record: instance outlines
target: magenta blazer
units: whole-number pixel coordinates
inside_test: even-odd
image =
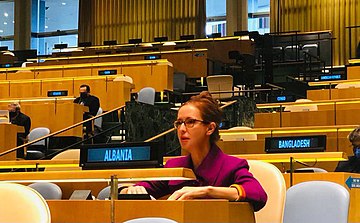
[[[176,158],[168,160],[165,166],[167,168],[182,167],[192,169],[196,176],[196,180],[181,180],[159,181],[146,181],[138,183],[135,185],[144,186],[149,194],[156,198],[159,198],[166,195],[171,194],[185,186],[209,186],[228,187],[233,184],[237,184],[242,186],[245,192],[245,199],[242,201],[247,201],[253,205],[255,212],[265,206],[267,199],[267,195],[266,193],[260,184],[249,171],[249,167],[246,160],[224,154],[216,145],[213,145],[208,154],[198,168],[195,171],[194,169],[190,155],[183,157]]]

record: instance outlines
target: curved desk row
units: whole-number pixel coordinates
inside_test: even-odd
[[[115,74],[121,74],[129,76],[132,78],[135,85],[134,91],[137,92],[142,88],[151,86],[158,92],[166,90],[164,89],[173,90],[173,66],[169,61],[160,59],[161,60],[135,61],[117,62],[97,63],[71,64],[67,65],[47,66],[16,68],[6,68],[0,69],[0,80],[16,80],[33,79],[56,78],[70,77],[89,76],[98,76],[102,72],[106,73],[111,71]]]
[[[122,80],[119,81],[115,78],[123,76],[121,75],[113,75],[109,76],[92,76],[70,77],[36,79],[15,80],[0,81],[0,99],[8,99],[5,101],[26,101],[27,104],[32,101],[35,103],[42,100],[45,104],[49,91],[67,91],[67,95],[73,98],[79,96],[79,88],[82,84],[86,84],[90,86],[92,94],[98,97],[100,101],[100,105],[104,111],[125,105],[125,102],[130,101],[131,88],[134,88],[134,85]],[[47,98],[50,102],[54,98]],[[3,100],[0,100],[1,105]],[[61,101],[62,97],[59,98]]]

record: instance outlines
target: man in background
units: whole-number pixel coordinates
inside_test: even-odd
[[[339,163],[335,170],[337,172],[345,172],[360,173],[360,126],[359,126],[353,130],[348,136],[348,138],[353,148],[353,156],[349,156],[347,161],[343,161]]]
[[[83,120],[89,119],[90,118],[96,116],[97,113],[100,107],[100,103],[99,99],[95,96],[90,94],[90,86],[83,84],[85,85],[81,85],[79,89],[80,97],[77,97],[74,101],[74,103],[80,104],[85,106],[89,108],[89,112],[85,112],[83,116]],[[87,122],[85,123],[84,124],[86,136],[92,133],[92,122]]]
[[[19,146],[27,142],[27,137],[30,131],[31,125],[31,121],[30,117],[21,112],[21,108],[19,103],[14,102],[14,103],[9,103],[8,108],[10,118],[10,122],[15,125],[22,126],[24,127],[24,133],[18,133],[17,136],[17,146]],[[24,158],[24,149],[19,149],[21,150],[17,150],[17,157],[20,158]]]

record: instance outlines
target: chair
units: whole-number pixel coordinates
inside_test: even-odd
[[[173,83],[173,89],[174,91],[185,92],[186,88],[186,74],[184,73],[178,72],[174,72]]]
[[[54,156],[51,160],[63,160],[67,159],[80,160],[80,149],[68,149]],[[78,166],[79,167],[47,167],[46,166],[45,171],[62,171],[66,170],[67,171],[72,170],[70,171],[76,170],[80,170],[82,169]]]
[[[154,105],[155,101],[155,89],[151,87],[144,87],[146,88],[142,88],[138,93],[138,102],[139,102],[147,104]]]
[[[96,118],[94,121],[94,126],[96,126],[101,129],[102,127],[102,117],[98,117],[100,118]],[[97,116],[103,113],[103,111],[101,107],[100,106],[96,115]]]
[[[309,104],[311,105],[293,105],[285,106],[284,111],[296,112],[309,111],[316,111],[318,110],[318,106],[314,104]],[[294,102],[297,103],[301,103],[312,102],[312,100],[308,99],[298,99]]]
[[[126,76],[125,75],[121,76],[117,76],[113,81],[121,81],[130,82],[128,83],[133,84],[133,80],[130,76]]]
[[[257,140],[257,134],[248,134],[238,133],[240,134],[228,135],[221,135],[221,139],[224,141],[242,141]],[[238,127],[229,128],[229,130],[251,130],[252,128],[244,126],[236,126]]]
[[[38,192],[31,188],[23,185],[11,183],[0,183],[0,222],[5,222],[9,223],[14,222],[41,223],[51,223],[51,217],[49,208],[45,200]]]
[[[138,218],[126,221],[123,223],[178,223],[175,221],[167,218],[157,217],[146,217],[142,218]]]
[[[233,94],[232,92],[233,90],[233,77],[230,75],[215,75],[211,76],[207,76],[207,83],[208,91],[213,95],[211,96],[215,99],[227,99],[232,98]],[[231,91],[228,93],[216,93],[214,92],[219,92],[217,91]]]
[[[348,223],[348,215],[350,198],[349,193],[344,187],[334,182],[322,181],[309,181],[297,184],[289,188],[286,194],[286,198],[284,216],[284,223],[301,223],[305,222],[310,223]]]
[[[360,88],[360,82],[353,82],[349,83],[340,83],[335,86],[336,89],[340,89],[353,88]]]
[[[278,168],[272,164],[261,161],[255,160],[247,160],[250,168],[249,170],[260,183],[266,192],[268,197],[268,200],[264,208],[259,211],[255,213],[255,218],[257,223],[278,223],[282,222],[283,217],[285,200],[286,194],[286,186],[284,178],[282,174]]]
[[[29,185],[28,186],[33,189],[40,193],[44,199],[49,200],[61,200],[62,196],[62,192],[61,188],[57,185],[53,183],[47,182],[37,182]]]
[[[27,147],[27,150],[26,159],[34,160],[35,159],[39,159],[44,157],[48,147],[48,141],[44,139],[32,144],[31,145]],[[37,127],[39,128],[32,129],[29,134],[28,136],[29,142],[33,141],[37,139],[47,135],[50,134],[50,130],[48,128],[44,127]]]

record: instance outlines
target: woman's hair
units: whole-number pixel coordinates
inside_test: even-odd
[[[351,143],[353,147],[359,147],[360,145],[360,126],[356,127],[353,131],[349,133],[348,138]]]
[[[220,123],[222,120],[222,110],[219,106],[218,102],[212,98],[211,94],[207,91],[203,91],[198,95],[192,96],[189,101],[188,101],[182,105],[194,104],[199,110],[202,117],[203,121],[210,123],[210,122],[214,122],[216,125],[214,132],[211,134],[210,139],[210,143],[212,144],[216,142],[220,138],[219,133],[219,127]]]

